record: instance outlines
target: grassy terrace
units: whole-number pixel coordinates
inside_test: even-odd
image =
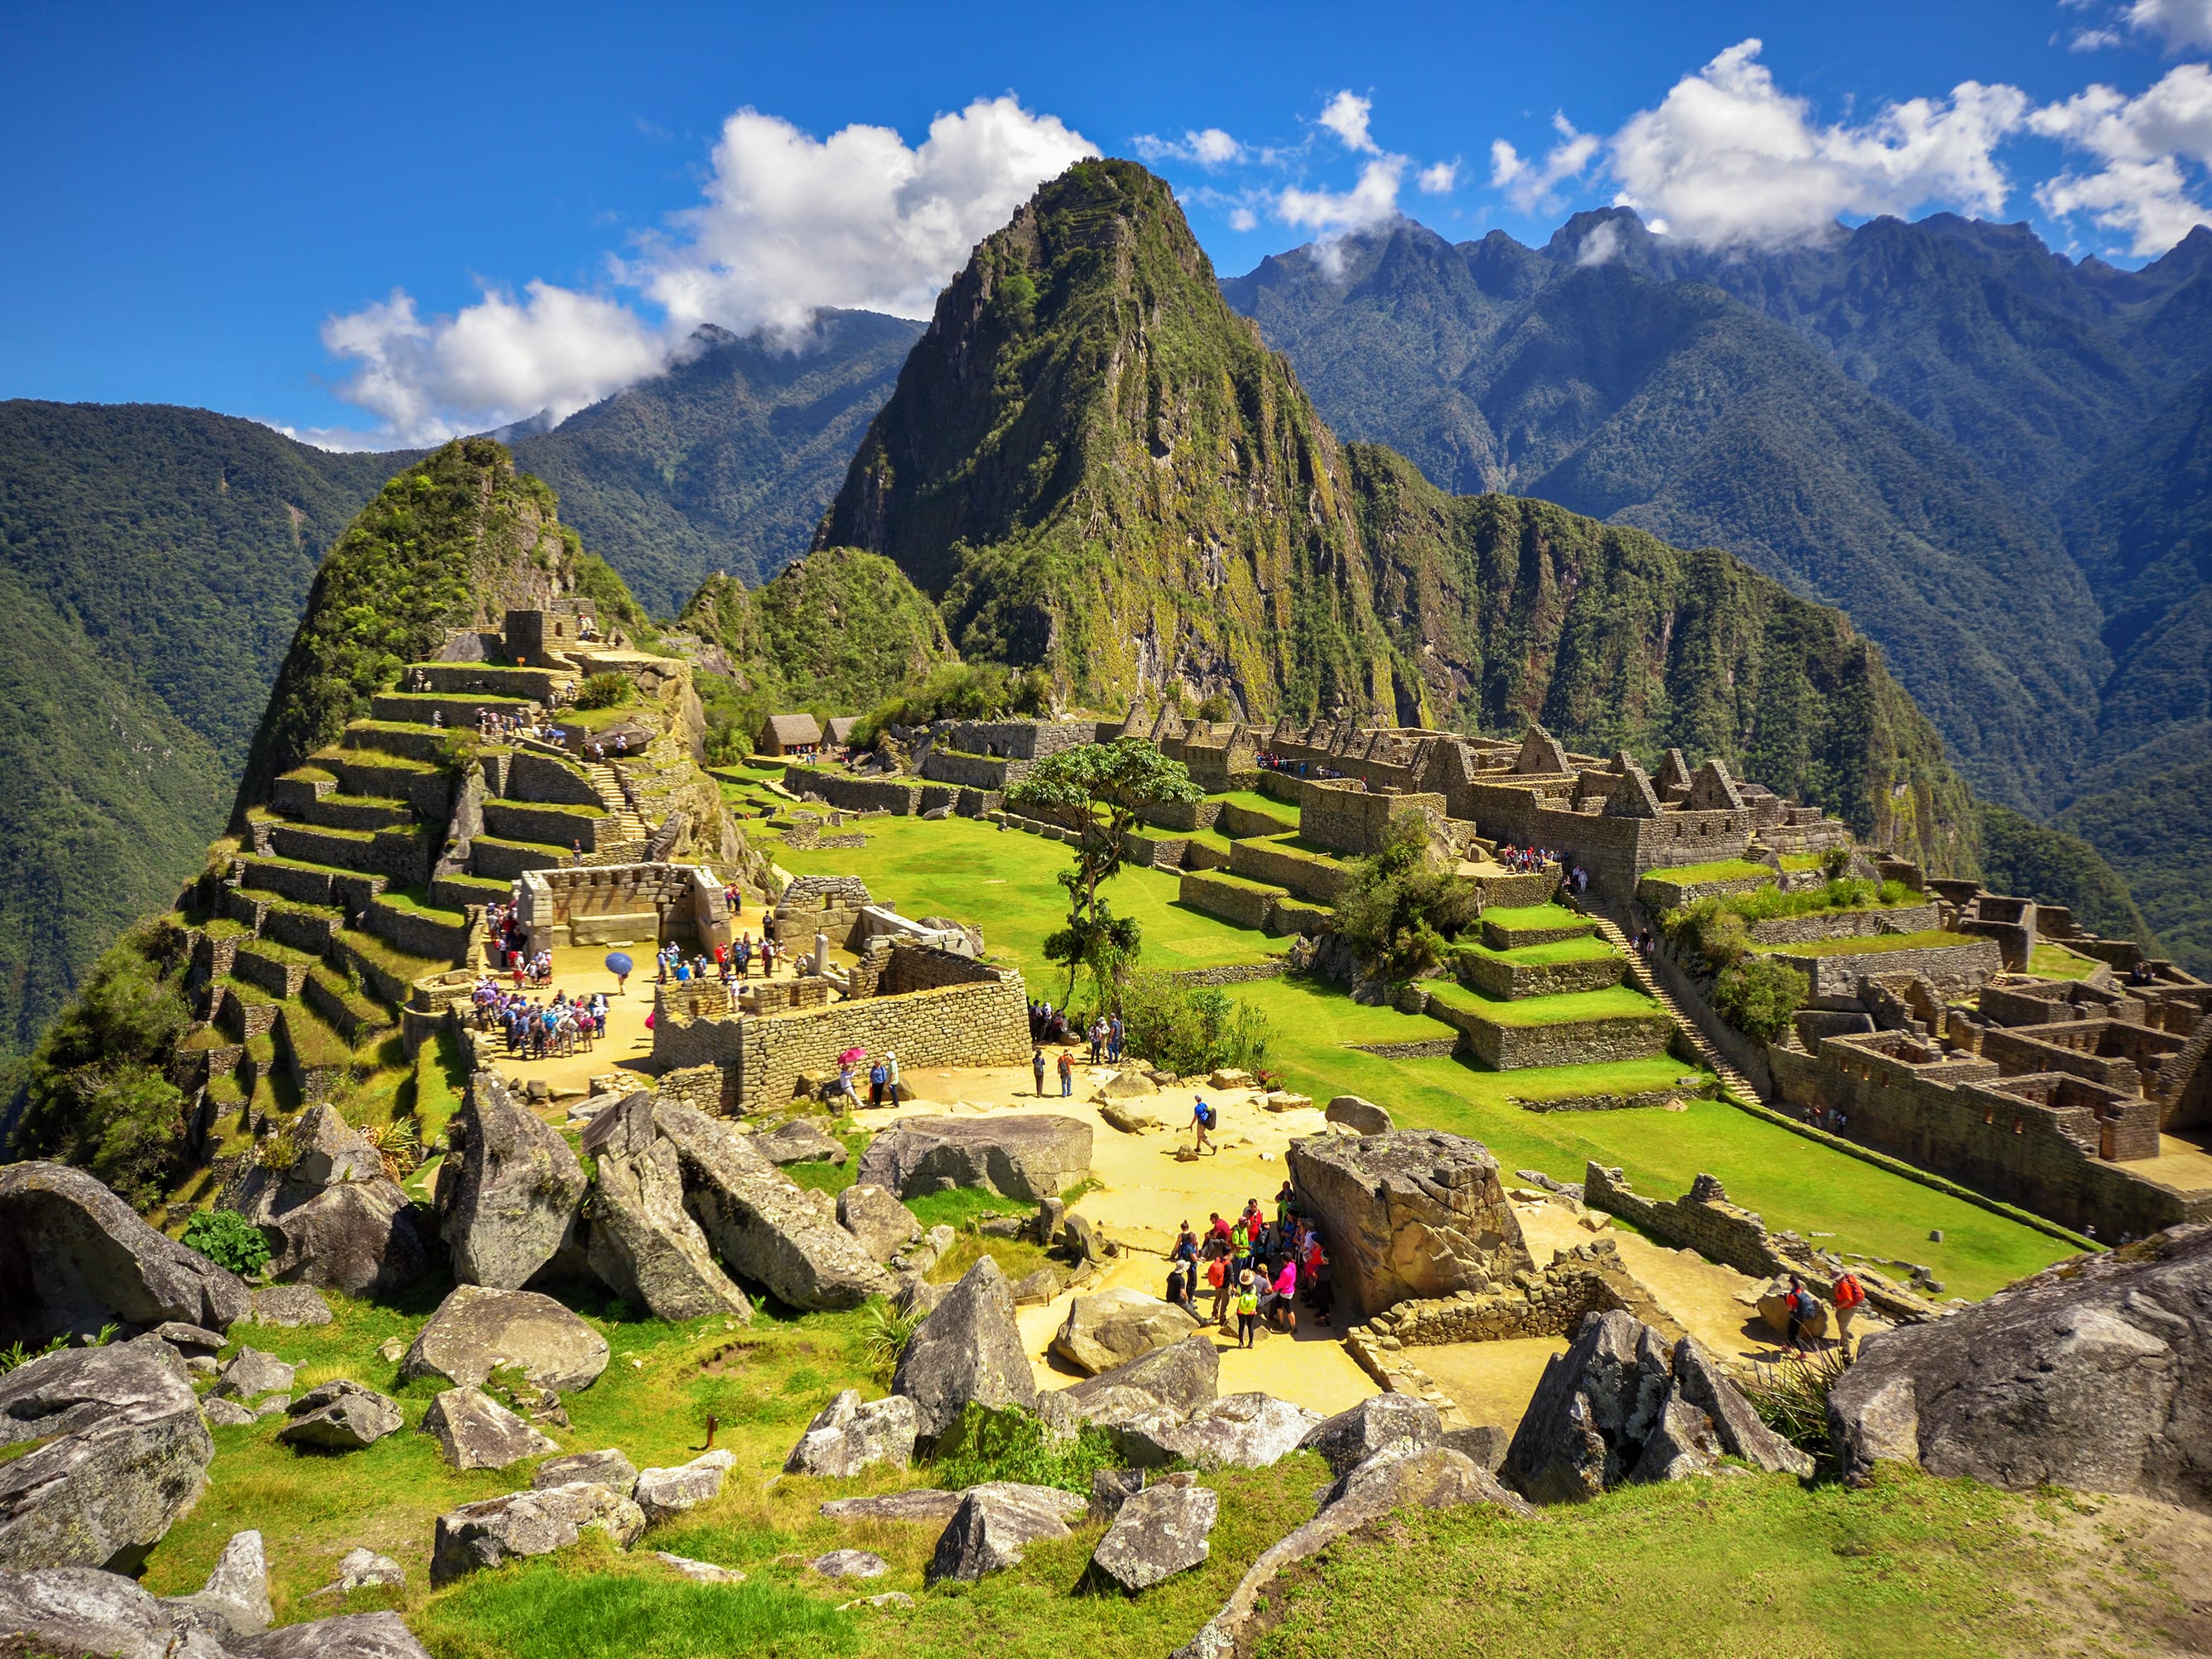
[[[1606,940],[1592,933],[1577,938],[1504,950],[1494,949],[1471,937],[1462,939],[1453,946],[1455,951],[1492,960],[1530,966],[1546,966],[1564,963],[1608,958],[1618,954]]]
[[[1390,1060],[1351,1046],[1448,1041],[1456,1034],[1439,1020],[1354,1003],[1340,988],[1288,977],[1229,986],[1227,993],[1267,1012],[1276,1034],[1267,1062],[1293,1089],[1321,1099],[1347,1091],[1386,1103],[1401,1124],[1463,1133],[1486,1143],[1505,1169],[1535,1168],[1562,1180],[1579,1180],[1589,1158],[1622,1167],[1641,1192],[1679,1195],[1701,1171],[1720,1175],[1733,1198],[1778,1226],[1833,1235],[1834,1248],[1928,1262],[1958,1293],[1979,1297],[2069,1252],[2044,1235],[1820,1146],[1717,1101],[1693,1101],[1686,1112],[1530,1113],[1516,1101],[1667,1089],[1692,1071],[1667,1055],[1612,1065],[1488,1073],[1449,1057]],[[888,817],[865,821],[865,848],[797,850],[767,842],[782,866],[799,873],[855,873],[908,914],[943,914],[980,921],[992,953],[1058,999],[1066,976],[1042,958],[1042,941],[1064,915],[1054,877],[1069,858],[1064,846],[959,818],[936,823]],[[1176,874],[1137,868],[1117,878],[1110,890],[1115,908],[1143,923],[1146,964],[1169,969],[1261,960],[1283,944],[1180,906]],[[1503,912],[1539,926],[1579,920],[1556,906]]]
[[[1494,907],[1484,910],[1483,920],[1494,922],[1507,930],[1530,931],[1546,928],[1586,926],[1586,919],[1561,905],[1547,903],[1540,905],[1508,908]]]
[[[1941,930],[1926,930],[1911,933],[1848,937],[1773,946],[1777,953],[1798,957],[1846,956],[1962,946],[1982,942],[1979,936],[1964,935]]]
[[[1508,1000],[1493,999],[1449,980],[1425,983],[1435,999],[1453,1008],[1471,1012],[1499,1026],[1528,1027],[1608,1018],[1644,1017],[1662,1013],[1659,1006],[1640,991],[1625,984],[1591,990]]]
[[[2032,972],[2051,978],[2072,980],[2087,978],[2100,964],[2098,960],[2077,953],[2062,945],[2039,942],[2034,948],[2029,961]]]
[[[1764,878],[1771,880],[1775,873],[1768,866],[1741,860],[1729,860],[1696,865],[1656,868],[1644,872],[1647,878],[1656,878],[1684,886],[1712,882]]]

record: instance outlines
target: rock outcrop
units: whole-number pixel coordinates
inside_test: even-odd
[[[546,1489],[513,1493],[465,1505],[438,1518],[434,1533],[431,1582],[440,1587],[475,1571],[495,1566],[507,1560],[544,1554],[575,1545],[586,1527],[604,1531],[619,1547],[628,1548],[642,1533],[647,1521],[638,1504],[619,1492],[595,1483],[578,1483]]]
[[[362,1449],[398,1431],[404,1419],[394,1401],[349,1379],[337,1379],[309,1390],[285,1408],[291,1420],[276,1434],[279,1441],[318,1451],[350,1451]]]
[[[164,1604],[180,1626],[188,1625],[204,1631],[223,1643],[266,1632],[274,1617],[269,1593],[266,1561],[262,1534],[256,1529],[234,1534],[228,1541],[216,1565],[200,1590],[185,1597],[164,1598]]]
[[[1332,1097],[1324,1111],[1325,1121],[1347,1128],[1358,1136],[1385,1134],[1394,1132],[1395,1126],[1389,1109],[1359,1097],[1347,1094]]]
[[[540,1293],[459,1285],[447,1296],[410,1345],[400,1366],[403,1380],[434,1376],[457,1385],[481,1386],[498,1366],[520,1365],[536,1385],[562,1393],[589,1386],[605,1370],[610,1353],[605,1339],[563,1305]]]
[[[389,1611],[338,1616],[313,1622],[282,1626],[260,1636],[232,1642],[226,1650],[232,1659],[428,1659],[428,1653],[409,1632],[399,1615]]]
[[[1223,1397],[1177,1421],[1140,1419],[1121,1431],[1117,1437],[1124,1453],[1133,1463],[1155,1464],[1181,1459],[1203,1469],[1268,1468],[1300,1448],[1322,1419],[1314,1412],[1264,1393],[1247,1392]]]
[[[1054,1115],[1027,1115],[986,1118],[921,1117],[903,1120],[875,1138],[861,1158],[857,1178],[907,1199],[957,1188],[987,1188],[1006,1197],[1035,1202],[1054,1198],[1089,1175],[1094,1134],[1087,1121]]]
[[[220,1369],[216,1391],[218,1395],[250,1401],[270,1393],[288,1392],[294,1385],[295,1367],[254,1347],[242,1345],[234,1357]]]
[[[532,1489],[542,1490],[558,1486],[581,1483],[600,1484],[622,1492],[630,1491],[639,1474],[628,1457],[618,1449],[605,1449],[571,1454],[546,1460],[532,1472]]]
[[[1335,1476],[1340,1477],[1375,1458],[1409,1455],[1439,1443],[1443,1432],[1439,1413],[1429,1402],[1404,1395],[1389,1394],[1371,1396],[1313,1426],[1300,1445],[1319,1454]]]
[[[0,1377],[0,1449],[32,1443],[33,1449],[0,1462],[0,1568],[19,1571],[68,1566],[131,1565],[198,1499],[215,1450],[184,1366],[174,1352],[158,1342],[64,1351],[27,1362]]]
[[[1317,1218],[1328,1240],[1338,1297],[1358,1315],[1373,1315],[1407,1298],[1449,1297],[1462,1289],[1481,1293],[1533,1264],[1499,1180],[1497,1162],[1479,1142],[1437,1131],[1395,1131],[1353,1138],[1314,1138],[1292,1143],[1286,1161],[1302,1211]]]
[[[361,1133],[347,1125],[335,1107],[324,1103],[310,1109],[286,1138],[295,1149],[290,1163],[276,1169],[251,1162],[222,1195],[223,1206],[238,1211],[261,1229],[271,1246],[270,1274],[279,1279],[365,1296],[383,1294],[416,1281],[427,1271],[428,1261],[410,1199],[386,1174],[380,1157]]]
[[[1218,1516],[1218,1496],[1212,1490],[1194,1486],[1151,1486],[1127,1498],[1095,1549],[1091,1565],[1097,1574],[1127,1593],[1140,1592],[1177,1573],[1201,1565],[1209,1557],[1209,1534]]]
[[[719,1267],[697,1223],[685,1207],[681,1159],[672,1142],[658,1140],[631,1156],[605,1155],[598,1162],[587,1259],[591,1269],[611,1291],[663,1319],[678,1322],[719,1313],[750,1322],[751,1302]]]
[[[915,1402],[918,1435],[932,1441],[957,1422],[970,1401],[994,1407],[1016,1405],[1035,1410],[1038,1393],[1017,1322],[1011,1287],[994,1259],[985,1255],[958,1281],[910,1336],[896,1369],[890,1390]]]
[[[1724,1452],[1769,1470],[1810,1475],[1811,1460],[1766,1429],[1716,1364],[1686,1336],[1671,1346],[1657,1332],[1625,1312],[1587,1315],[1568,1351],[1550,1359],[1506,1453],[1502,1472],[1509,1484],[1537,1503],[1580,1501],[1628,1481],[1671,1480],[1713,1470]],[[1711,1402],[1711,1410],[1695,1403],[1692,1395]]]
[[[449,1128],[455,1145],[438,1183],[441,1231],[452,1252],[454,1277],[460,1284],[499,1290],[517,1290],[548,1263],[570,1238],[587,1183],[578,1158],[560,1133],[510,1097],[501,1080],[485,1071],[473,1078],[468,1099]]]
[[[1070,1536],[1069,1520],[1085,1508],[1085,1499],[1060,1491],[1007,1483],[992,1483],[966,1490],[940,1536],[925,1571],[926,1583],[933,1584],[946,1579],[972,1582],[1018,1563],[1027,1545],[1038,1540]]]
[[[733,1454],[723,1449],[708,1451],[684,1464],[671,1468],[648,1468],[640,1471],[632,1488],[632,1497],[648,1522],[663,1521],[718,1497],[727,1473],[736,1460]]]
[[[420,1428],[437,1439],[444,1460],[456,1470],[502,1469],[525,1459],[559,1450],[555,1442],[477,1388],[462,1385],[440,1393],[425,1412]]]
[[[837,1195],[836,1217],[839,1224],[854,1237],[874,1261],[888,1263],[922,1235],[920,1221],[893,1194],[881,1187],[858,1183],[844,1189]]]
[[[1213,1403],[1218,1396],[1219,1355],[1211,1337],[1199,1332],[1047,1397],[1085,1410],[1103,1406],[1119,1394],[1136,1396],[1185,1420]]]
[[[842,1164],[850,1157],[848,1148],[831,1133],[823,1120],[796,1118],[754,1136],[754,1144],[768,1160],[779,1168],[796,1163],[823,1162]]]
[[[254,1322],[289,1328],[328,1325],[334,1317],[327,1303],[316,1289],[301,1284],[285,1284],[253,1291],[250,1317]]]
[[[1066,1319],[1050,1343],[1051,1352],[1087,1376],[1096,1376],[1189,1336],[1200,1322],[1182,1307],[1126,1286],[1073,1297]]]
[[[676,1146],[682,1161],[687,1202],[717,1256],[743,1280],[758,1285],[788,1306],[807,1310],[848,1308],[892,1288],[890,1278],[858,1241],[751,1145],[752,1138],[689,1108],[661,1103],[652,1109],[651,1125]]]
[[[1828,1395],[1829,1432],[1848,1478],[1863,1478],[1877,1461],[1891,1460],[2018,1489],[2048,1484],[2212,1507],[2212,1224],[2172,1229],[2114,1252],[2069,1261],[1939,1321],[1871,1335]]]
[[[1416,1450],[1382,1452],[1349,1470],[1322,1493],[1320,1507],[1324,1512],[1348,1501],[1361,1509],[1444,1508],[1474,1503],[1489,1503],[1527,1520],[1536,1513],[1523,1499],[1503,1487],[1494,1476],[1462,1452],[1440,1443]]]
[[[174,1321],[220,1331],[246,1317],[251,1304],[250,1291],[236,1275],[149,1227],[125,1201],[94,1177],[64,1164],[33,1161],[0,1166],[0,1346],[18,1341],[34,1348],[68,1333],[90,1336],[111,1322],[137,1329]]]
[[[785,1472],[829,1477],[848,1477],[879,1462],[903,1469],[912,1462],[920,1418],[913,1398],[897,1393],[875,1401],[863,1403],[857,1390],[843,1390],[810,1422],[787,1461]]]

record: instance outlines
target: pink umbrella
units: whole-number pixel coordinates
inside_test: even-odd
[[[842,1053],[838,1058],[838,1063],[842,1066],[851,1066],[865,1057],[866,1051],[862,1048],[855,1047]]]

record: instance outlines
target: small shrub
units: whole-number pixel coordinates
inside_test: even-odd
[[[867,1365],[879,1379],[889,1382],[905,1348],[927,1313],[918,1305],[902,1313],[881,1298],[870,1300],[863,1315],[860,1340]]]
[[[1147,1057],[1156,1066],[1185,1076],[1225,1067],[1256,1070],[1267,1054],[1273,1036],[1271,1023],[1262,1011],[1215,988],[1181,986],[1157,971],[1133,974],[1119,990],[1128,1052]]]
[[[1753,1379],[1742,1391],[1766,1425],[1817,1461],[1828,1462],[1834,1454],[1827,1431],[1826,1406],[1830,1389],[1846,1371],[1850,1362],[1842,1346],[1805,1353],[1786,1355],[1773,1364],[1754,1364]]]
[[[1735,1028],[1761,1042],[1773,1042],[1787,1029],[1792,1016],[1809,996],[1809,980],[1804,973],[1775,958],[1753,957],[1723,968],[1716,979],[1712,998],[1714,1009]]]
[[[1042,1419],[1017,1407],[995,1410],[970,1401],[958,1423],[939,1438],[932,1468],[940,1489],[957,1490],[989,1481],[1008,1480],[1088,1493],[1095,1472],[1124,1465],[1109,1433],[1099,1425],[1085,1423],[1073,1438],[1061,1442],[1049,1439]]]
[[[220,1266],[240,1275],[251,1275],[266,1266],[271,1255],[269,1246],[261,1231],[237,1211],[217,1208],[194,1212],[182,1232],[182,1242]]]
[[[574,706],[580,710],[596,710],[624,707],[636,699],[635,687],[627,677],[618,672],[605,672],[590,676],[583,682]]]

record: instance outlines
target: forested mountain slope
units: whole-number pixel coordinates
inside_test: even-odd
[[[963,655],[1048,667],[1067,696],[1110,705],[1173,689],[1229,694],[1253,718],[1337,714],[1498,730],[1540,717],[1573,741],[1652,751],[1674,743],[1720,755],[1954,867],[1972,862],[1971,807],[1931,728],[1841,615],[1796,597],[1723,554],[1687,554],[1641,532],[1515,498],[1451,499],[1389,452],[1340,447],[1291,371],[1226,305],[1166,185],[1133,163],[1083,163],[1044,187],[950,285],[815,538],[818,549],[852,545],[885,554],[941,604]]]

